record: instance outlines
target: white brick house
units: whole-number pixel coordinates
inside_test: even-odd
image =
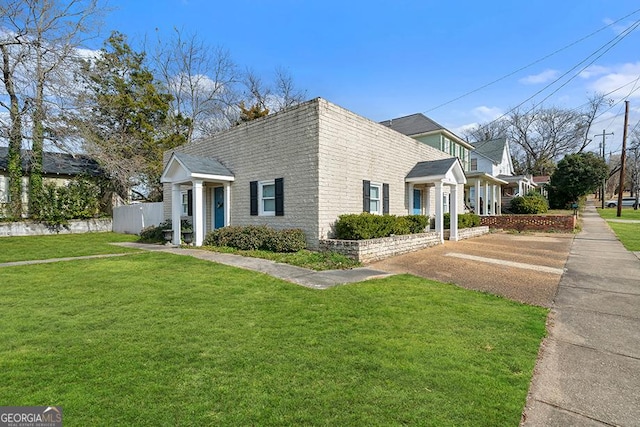
[[[464,172],[459,160],[439,150],[351,112],[321,98],[317,98],[275,114],[239,125],[208,138],[192,142],[165,153],[165,168],[163,173],[165,218],[172,218],[175,244],[180,242],[179,220],[186,215],[192,216],[195,244],[200,246],[207,231],[226,225],[268,225],[275,228],[299,228],[304,230],[309,248],[317,248],[319,240],[333,237],[333,225],[340,214],[368,211],[401,215],[414,214],[414,197],[419,197],[419,213],[436,217],[436,230],[442,236],[442,213],[448,209],[455,216],[463,204]],[[452,220],[452,240],[457,238],[457,221]]]

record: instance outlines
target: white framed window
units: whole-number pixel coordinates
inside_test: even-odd
[[[370,183],[370,201],[369,212],[375,214],[381,215],[383,212],[383,203],[382,199],[383,193],[382,188],[382,184],[378,183]]]
[[[448,138],[444,138],[443,151],[447,153],[450,153],[451,149],[451,142]]]
[[[181,215],[184,216],[188,216],[189,206],[189,201],[188,192],[188,190],[181,191],[181,204],[182,210]]]
[[[266,216],[275,216],[276,212],[276,201],[275,180],[271,180],[267,181],[262,181],[258,183],[258,195],[259,215]]]
[[[472,158],[470,163],[471,171],[477,171],[477,158]]]

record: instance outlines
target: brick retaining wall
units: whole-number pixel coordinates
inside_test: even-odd
[[[334,239],[322,240],[319,243],[320,250],[337,252],[360,262],[366,263],[376,261],[396,255],[410,252],[440,244],[440,238],[437,232],[394,236],[383,238],[363,240],[338,240]]]
[[[576,217],[572,215],[504,215],[500,216],[485,216],[481,217],[481,224],[497,229],[524,231],[540,231],[544,232],[553,231],[571,232],[575,229],[576,223]]]

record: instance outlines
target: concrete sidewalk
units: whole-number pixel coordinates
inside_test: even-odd
[[[306,287],[316,289],[325,289],[342,284],[358,282],[370,279],[391,276],[390,273],[365,267],[342,270],[317,271],[276,262],[269,260],[215,252],[199,249],[189,249],[167,246],[129,242],[117,243],[115,245],[130,247],[152,251],[158,251],[181,255],[192,256],[199,259],[210,261],[263,273]]]
[[[631,252],[627,251],[591,204],[584,212],[583,229],[574,240],[549,318],[548,336],[543,343],[523,416],[522,426],[640,426],[640,260]]]

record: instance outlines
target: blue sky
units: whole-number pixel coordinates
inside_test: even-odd
[[[106,17],[103,40],[110,30],[118,30],[128,35],[133,44],[155,36],[156,31],[167,34],[175,27],[196,33],[212,45],[227,48],[237,63],[269,78],[278,66],[290,71],[298,87],[307,91],[308,98],[321,97],[375,121],[421,112],[457,133],[465,126],[493,119],[541,91],[523,106],[530,106],[545,99],[544,106],[575,108],[582,106],[595,91],[605,93],[623,87],[609,96],[615,103],[594,125],[593,133],[615,131],[606,143],[614,150],[621,145],[625,97],[631,101],[630,125],[632,129],[640,119],[640,28],[613,44],[625,29],[640,19],[640,3],[631,0],[503,1],[354,1],[250,0],[240,1],[178,0],[109,0],[112,10]],[[628,15],[625,19],[584,39],[579,40]],[[543,88],[565,73],[569,74],[548,88]],[[476,90],[498,79],[502,80],[480,90]],[[452,101],[473,90],[471,95]],[[604,53],[603,45],[611,48]]]

